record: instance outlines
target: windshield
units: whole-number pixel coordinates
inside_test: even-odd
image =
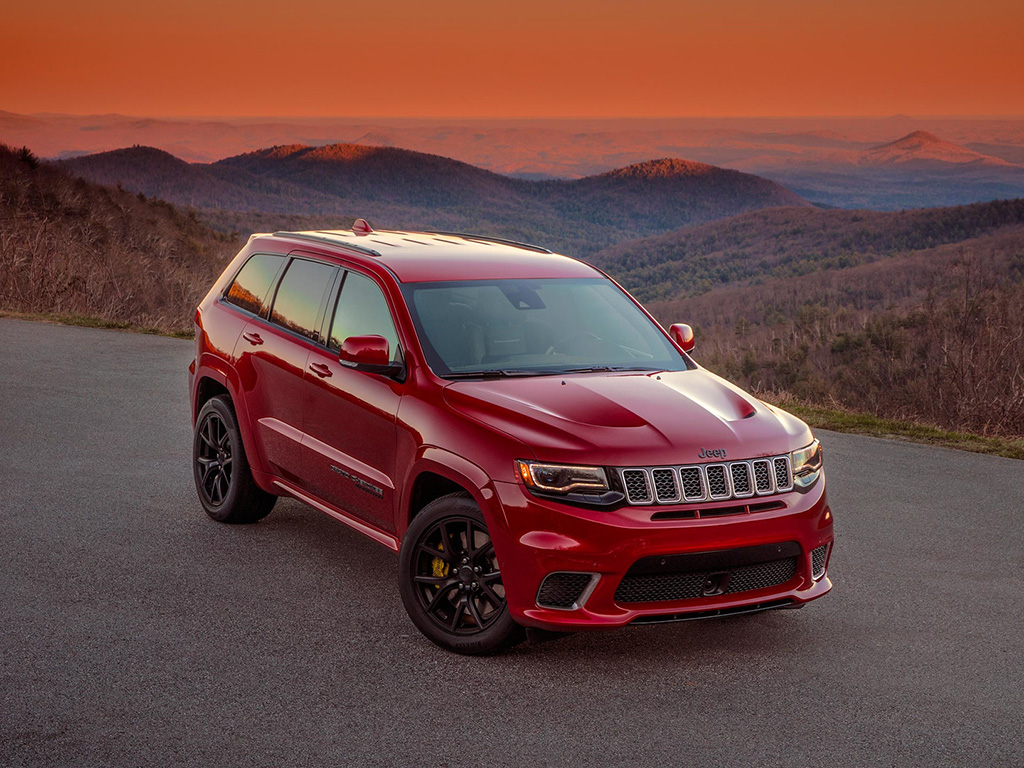
[[[429,364],[438,375],[449,377],[552,374],[598,370],[686,370],[688,362],[649,318],[610,280],[594,279],[489,280],[407,284],[402,287]]]

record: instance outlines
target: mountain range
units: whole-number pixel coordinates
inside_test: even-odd
[[[302,225],[318,219],[318,226],[334,226],[360,215],[382,228],[423,228],[483,231],[517,239],[536,240],[582,256],[617,242],[762,208],[810,204],[775,182],[746,173],[673,158],[652,160],[581,179],[537,181],[515,179],[444,157],[402,149],[349,144],[321,146],[289,145],[263,149],[211,163],[186,163],[159,149],[135,147],[58,161],[59,167],[92,181],[203,210],[207,220],[224,229],[234,228],[241,214],[255,212],[292,215]]]
[[[936,207],[1024,196],[1024,165],[945,140],[928,131],[916,130],[893,141],[864,148],[835,148],[799,157],[752,158],[735,163],[735,167],[764,175],[785,185],[817,203],[835,207],[891,210],[902,208]]]
[[[863,117],[849,118],[727,118],[482,120],[327,118],[153,118],[118,115],[19,115],[0,111],[0,140],[15,146],[26,145],[42,157],[65,158],[139,144],[159,148],[187,161],[208,163],[269,146],[298,144],[317,146],[344,143],[402,148],[449,157],[504,175],[527,179],[576,178],[595,175],[657,157],[679,157],[763,176],[793,189],[810,201],[835,207],[889,209],[961,204],[1024,195],[1024,183],[1016,166],[1024,166],[1024,118]],[[927,163],[872,163],[870,156],[877,148],[894,143],[905,143],[910,154],[929,159]],[[914,135],[923,131],[936,140],[913,150]],[[990,159],[982,163],[960,162],[970,151]],[[953,145],[928,158],[935,142]]]

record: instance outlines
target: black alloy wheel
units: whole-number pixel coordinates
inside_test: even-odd
[[[509,647],[520,639],[521,631],[509,616],[502,576],[492,540],[480,510],[472,499],[461,493],[439,498],[425,507],[414,520],[403,542],[400,565],[401,588],[403,600],[412,620],[429,639],[446,649],[465,654],[487,654]]]
[[[212,506],[219,506],[223,503],[231,484],[233,467],[232,462],[232,445],[227,428],[217,411],[209,411],[199,424],[196,431],[199,439],[195,459],[198,465],[197,487],[205,503]]]
[[[458,634],[475,634],[491,626],[507,604],[492,541],[486,530],[470,517],[452,515],[432,525],[417,543],[416,566],[413,581],[418,585],[417,592],[422,608],[442,629]]]
[[[231,400],[222,394],[206,402],[197,417],[193,440],[193,466],[195,483],[200,502],[209,516],[215,520],[227,523],[251,523],[262,519],[272,510],[277,497],[260,489],[251,474]]]

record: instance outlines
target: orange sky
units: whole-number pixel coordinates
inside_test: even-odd
[[[874,0],[636,0],[632,2],[535,0],[512,3],[456,0],[293,0],[289,3],[254,0],[151,2],[144,0],[24,0],[0,15],[0,109],[15,112],[123,113],[140,115],[423,116],[639,116],[1024,114],[1024,1],[1008,0],[882,2]]]

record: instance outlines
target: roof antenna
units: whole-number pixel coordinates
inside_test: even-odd
[[[370,234],[374,231],[368,222],[362,218],[357,218],[352,225],[352,231],[357,234],[364,235]]]

